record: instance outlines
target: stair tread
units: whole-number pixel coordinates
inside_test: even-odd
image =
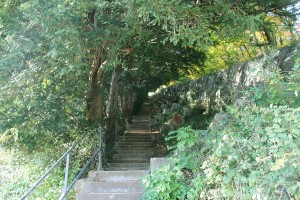
[[[135,150],[147,150],[151,149],[151,147],[143,146],[145,147],[135,146],[119,146],[115,147],[115,150],[119,150],[120,149],[124,150],[127,149],[132,150],[130,149]]]
[[[76,199],[79,200],[94,200],[98,199],[109,200],[141,200],[142,198],[143,193],[141,192],[134,192],[136,193],[130,192],[132,193],[101,193],[103,194],[96,193],[92,193],[76,195]]]
[[[111,181],[136,180],[140,180],[140,177],[144,176],[150,171],[148,170],[130,170],[128,171],[90,171],[88,177],[86,181]]]
[[[148,166],[144,165],[146,166],[110,166],[106,168],[106,170],[111,171],[124,171],[139,170],[148,170],[150,169],[150,165]]]
[[[109,199],[118,200],[141,200],[144,190],[141,181],[141,177],[142,177],[149,173],[152,144],[155,134],[152,133],[149,122],[150,117],[148,114],[150,110],[150,104],[145,102],[139,115],[133,116],[132,123],[127,126],[128,130],[126,130],[124,135],[119,138],[115,145],[114,149],[116,152],[113,156],[111,161],[107,165],[104,171],[90,171],[88,177],[89,178],[78,180],[78,190],[76,190],[76,200],[83,200]]]
[[[124,195],[124,192],[114,192],[100,193],[91,192],[87,194],[120,194]],[[126,192],[126,194],[141,194],[144,192]]]
[[[148,167],[109,167],[105,170],[114,171],[120,171],[120,170],[124,171],[139,170],[147,170],[150,168]]]
[[[118,143],[120,144],[116,144],[116,146],[126,146],[141,147],[149,147],[153,145],[149,143],[140,144],[142,143],[131,144],[133,143],[120,143],[122,144]]]
[[[146,151],[143,149],[122,149],[122,152],[120,149],[116,149],[116,150],[119,154],[120,153],[132,154],[130,153],[135,154],[141,154],[139,153],[147,154],[148,153],[150,149],[149,148],[147,152],[147,149]]]
[[[137,162],[125,163],[120,163],[118,162],[112,163],[111,162],[106,164],[111,165],[116,165],[131,166],[140,166],[149,165],[149,163],[147,162],[141,163]]]
[[[142,192],[144,189],[142,184],[140,180],[122,180],[120,181],[103,181],[93,182],[95,181],[87,182],[83,182],[81,188],[81,192],[90,193],[117,193],[136,192]]]
[[[137,159],[133,160],[134,159],[122,159],[124,160],[120,159],[115,159],[117,160],[113,160],[109,163],[134,163],[132,162],[137,163],[150,163],[150,159],[139,159],[141,160]]]
[[[118,159],[122,158],[126,159],[124,158],[128,159],[129,158],[134,160],[135,159],[139,159],[143,158],[142,159],[146,158],[150,158],[151,156],[151,154],[115,154],[114,156],[113,154],[113,159]]]

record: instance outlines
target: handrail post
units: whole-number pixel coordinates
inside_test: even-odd
[[[68,182],[69,172],[70,156],[70,152],[69,152],[66,157],[66,163],[65,172],[64,187],[63,187],[61,196],[64,196],[64,198],[62,199],[66,200],[66,195],[65,195],[67,191]]]
[[[99,147],[100,149],[99,154],[99,158],[98,169],[96,170],[101,171],[102,171],[102,127],[100,127],[99,130],[99,138],[100,142],[99,140],[100,143]]]
[[[70,161],[71,151],[89,134],[93,132],[91,131],[87,132],[81,135],[81,137],[59,158],[42,177],[39,178],[35,183],[21,198],[21,200],[26,200],[26,199],[48,176],[55,168],[57,168],[60,163],[66,158],[65,178],[64,182],[64,186],[62,189],[61,195],[59,199],[60,200],[66,200],[66,197],[68,192],[74,185],[76,181],[80,178],[87,167],[89,167],[94,160],[99,154],[99,161],[98,170],[102,170],[102,127],[99,128],[100,136],[100,147],[95,152],[92,157],[81,171],[71,183],[68,187],[69,172],[70,166]]]

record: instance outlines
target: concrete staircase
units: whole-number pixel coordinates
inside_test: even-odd
[[[113,155],[113,159],[109,162],[106,170],[111,171],[134,170],[149,170],[149,165],[151,154],[152,134],[138,134],[136,131],[134,134],[128,133],[120,138],[118,142],[115,145],[115,149],[117,153]]]
[[[132,124],[129,125],[124,135],[119,138],[115,145],[115,153],[107,165],[106,171],[93,171],[89,172],[88,178],[79,180],[75,185],[76,197],[77,200],[107,200],[111,199],[116,200],[141,200],[144,190],[141,183],[141,177],[146,175],[149,171],[150,163],[152,141],[154,136],[151,132],[149,124],[149,117],[147,113],[149,109],[149,105],[145,102],[139,115],[133,117]]]
[[[130,200],[141,200],[144,190],[141,183],[140,179],[148,173],[148,170],[131,170],[129,171],[93,171],[89,172],[88,178],[79,180],[75,185],[76,197],[77,200]]]

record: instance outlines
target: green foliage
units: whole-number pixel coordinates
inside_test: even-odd
[[[185,184],[184,183],[184,179],[183,174],[179,168],[174,168],[169,165],[167,165],[154,172],[156,173],[154,173],[151,177],[149,175],[143,182],[146,188],[149,188],[145,194],[143,198],[148,200],[154,199],[184,199],[184,192],[187,189]]]
[[[51,140],[61,139],[68,140],[69,136],[64,134],[65,130],[77,128],[85,125],[85,113],[91,64],[101,51],[103,55],[101,62],[107,61],[105,71],[111,71],[117,62],[119,54],[125,48],[133,49],[123,64],[122,82],[125,88],[133,88],[134,92],[146,91],[145,93],[171,81],[181,79],[186,75],[209,73],[213,71],[226,68],[230,63],[223,63],[223,59],[237,61],[236,49],[232,47],[226,51],[227,57],[217,48],[221,42],[224,47],[239,40],[249,44],[254,33],[266,19],[266,14],[272,12],[282,20],[292,23],[293,12],[285,10],[286,6],[295,4],[290,0],[281,4],[276,1],[268,0],[266,4],[256,0],[244,3],[223,0],[212,3],[202,2],[198,5],[193,5],[191,1],[142,1],[138,0],[96,1],[55,0],[44,2],[37,0],[29,1],[11,1],[5,0],[0,3],[0,79],[0,95],[5,98],[0,99],[0,111],[6,115],[0,115],[0,134],[5,135],[4,144],[17,144],[31,150],[35,148],[37,143],[46,143]],[[105,95],[109,90],[109,78],[105,78]],[[204,70],[205,65],[210,69]],[[273,30],[275,25],[271,23]]]
[[[207,131],[196,131],[186,127],[171,133],[171,137],[176,139],[174,155],[170,157],[168,165],[155,171],[144,180],[145,185],[147,189],[145,199],[266,199],[283,199],[300,198],[300,185],[299,181],[300,167],[299,161],[300,155],[299,137],[300,131],[300,111],[298,94],[300,85],[299,80],[300,68],[296,66],[292,72],[287,76],[274,72],[267,74],[263,88],[251,88],[246,95],[256,93],[252,97],[250,106],[228,106],[226,113],[226,118],[221,122],[222,128],[212,128]],[[175,193],[173,188],[180,188]],[[185,176],[188,172],[189,176]]]
[[[65,152],[71,145],[71,141],[69,144],[62,144],[55,147],[42,149],[38,151],[34,151],[30,153],[17,150],[16,149],[8,150],[0,146],[0,151],[1,155],[0,162],[0,176],[1,180],[0,189],[0,199],[4,199],[11,200],[18,199],[30,189],[33,185]],[[59,199],[64,182],[66,160],[64,159],[58,166],[33,192],[27,199]],[[92,155],[98,146],[98,138],[96,130],[92,130],[88,136],[75,148],[72,151],[70,155],[69,184],[77,175],[87,161]],[[75,199],[74,191],[71,191],[68,195],[68,199]],[[95,169],[97,165],[93,163],[90,169]]]
[[[209,46],[214,42],[214,36],[221,40],[225,38],[238,39],[236,38],[245,37],[245,30],[256,31],[258,27],[258,25],[263,23],[263,18],[270,10],[275,15],[283,18],[288,17],[294,19],[292,13],[284,9],[289,5],[295,4],[295,1],[291,0],[285,1],[283,4],[276,1],[269,0],[262,2],[258,0],[244,1],[239,2],[226,0],[216,1],[200,2],[196,5],[196,1],[175,1],[177,0],[167,1],[159,0],[154,2],[149,0],[147,1],[143,1],[139,9],[139,13],[145,21],[149,21],[155,25],[161,26],[166,33],[165,41],[169,41],[175,44],[182,42],[183,46],[192,46],[196,44],[202,48]]]
[[[122,63],[123,70],[122,79],[123,88],[130,89],[134,92],[144,94],[160,85],[196,73],[208,73],[224,67],[231,63],[213,62],[215,55],[225,60],[224,55],[209,51],[210,47],[214,48],[221,42],[230,43],[244,39],[250,43],[253,38],[253,33],[264,27],[273,32],[276,28],[274,24],[266,21],[266,14],[279,16],[283,20],[289,24],[293,24],[293,17],[296,13],[285,9],[296,2],[289,0],[282,3],[272,0],[262,2],[258,0],[235,2],[224,0],[203,2],[199,5],[193,5],[194,1],[134,0],[98,1],[56,0],[46,1],[34,0],[30,1],[2,0],[0,4],[0,138],[1,145],[31,152],[39,151],[48,152],[48,150],[74,141],[78,136],[77,130],[87,126],[85,115],[90,82],[89,76],[93,70],[93,63],[98,55],[102,55],[100,64],[105,62],[104,97],[109,91],[109,84],[111,72],[120,61],[119,57],[124,48],[132,48],[127,60]],[[227,59],[235,58],[234,50],[228,50]],[[206,64],[210,70],[202,70]],[[58,185],[57,181],[53,181],[53,185]],[[205,63],[207,59],[211,60]],[[95,92],[96,96],[100,94]]]
[[[252,100],[256,102],[260,106],[282,106],[287,105],[290,107],[296,108],[300,106],[300,98],[299,94],[300,88],[299,80],[300,74],[299,59],[295,62],[297,63],[291,72],[275,72],[272,71],[268,74],[261,73],[261,77],[264,82],[257,87],[251,88],[247,93],[247,97]],[[285,74],[287,73],[290,75]]]
[[[197,135],[195,131],[189,127],[184,127],[178,130],[168,133],[166,140],[167,142],[171,140],[175,140],[176,141],[174,145],[167,145],[169,146],[168,149],[170,150],[174,149],[173,150],[183,151],[186,150],[186,147],[189,148],[193,146],[196,138],[197,138]]]
[[[209,125],[214,116],[214,113],[203,113],[206,111],[202,108],[200,108],[195,106],[195,107],[191,109],[191,114],[185,120],[185,125],[197,130],[202,130],[206,129]],[[201,113],[203,114],[200,114]]]
[[[189,127],[184,127],[176,131],[170,132],[167,140],[170,140],[174,139],[178,142],[173,146],[169,146],[169,149],[175,149],[177,156],[171,157],[169,161],[169,164],[157,170],[152,174],[148,175],[147,179],[144,179],[143,182],[147,189],[147,191],[145,195],[145,199],[184,199],[189,188],[183,169],[192,170],[194,165],[195,166],[199,165],[199,159],[195,159],[197,155],[198,148],[196,144],[199,140],[197,132]]]
[[[1,181],[0,190],[2,191],[0,195],[0,199],[19,199],[40,177],[47,169],[51,167],[49,163],[53,164],[58,157],[60,153],[64,152],[58,150],[52,151],[49,150],[46,152],[41,153],[35,152],[29,155],[17,151],[5,150],[1,148],[0,152],[6,156],[1,157]],[[32,199],[39,197],[46,197],[50,199],[51,197],[58,198],[60,191],[61,186],[63,185],[62,180],[64,170],[61,166],[51,174],[44,183],[41,184],[36,192],[34,192],[31,198],[28,199]],[[48,157],[52,154],[52,158]]]
[[[0,100],[0,109],[1,113],[6,113],[0,115],[0,136],[2,144],[11,147],[15,145],[23,147],[31,151],[39,144],[41,146],[46,145],[52,145],[61,140],[68,141],[74,136],[67,134],[81,125],[84,119],[84,108],[85,104],[84,100],[85,96],[87,75],[86,64],[83,59],[84,54],[81,50],[83,44],[80,38],[78,19],[82,17],[80,10],[76,9],[76,4],[69,4],[64,1],[56,1],[40,3],[39,1],[23,2],[25,1],[5,1],[0,3],[3,7],[1,6],[0,18],[1,22],[0,33],[2,40],[0,40],[0,80],[0,94],[2,98]],[[54,3],[57,7],[53,6]]]

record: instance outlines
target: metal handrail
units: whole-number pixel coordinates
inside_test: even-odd
[[[69,191],[74,185],[77,180],[82,176],[85,171],[96,157],[99,153],[99,159],[98,170],[102,170],[102,127],[100,127],[99,130],[100,143],[99,148],[95,151],[93,155],[79,173],[69,186],[67,186],[69,174],[70,153],[90,132],[86,132],[63,154],[59,160],[57,160],[55,164],[37,181],[21,198],[21,200],[25,200],[41,183],[42,181],[46,179],[49,174],[60,164],[62,160],[66,157],[65,177],[63,190],[61,195],[59,199],[66,199],[66,196]]]
[[[81,177],[86,170],[91,164],[98,154],[100,152],[101,148],[100,148],[96,150],[93,155],[86,164],[75,178],[71,183],[66,190],[61,196],[59,199],[60,200],[66,199],[65,198],[67,194],[72,188],[75,184],[77,180]]]

